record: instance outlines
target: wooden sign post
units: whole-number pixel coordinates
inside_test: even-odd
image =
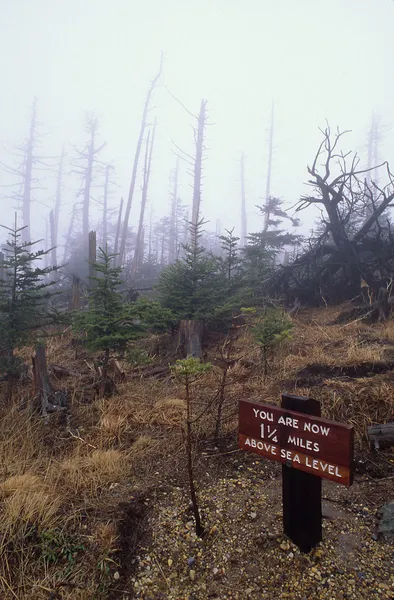
[[[353,449],[354,427],[320,418],[320,403],[310,398],[288,395],[282,395],[282,408],[273,405],[257,403],[245,400],[239,403],[239,444],[240,448],[282,463],[283,521],[285,534],[304,552],[309,552],[322,538],[321,485],[321,479],[325,478],[340,484],[351,486],[353,478]]]

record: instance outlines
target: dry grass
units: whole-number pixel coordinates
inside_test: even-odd
[[[99,523],[96,527],[93,533],[92,538],[94,543],[102,554],[106,554],[108,555],[115,552],[118,546],[119,540],[118,532],[115,523],[111,522],[107,522],[105,523]]]
[[[124,455],[119,451],[114,449],[108,450],[94,450],[86,454],[82,454],[80,448],[70,457],[59,463],[56,467],[58,474],[60,484],[69,491],[72,495],[82,493],[96,499],[102,488],[109,485],[120,481],[128,475],[128,468]]]
[[[120,502],[128,502],[133,489],[149,489],[159,481],[183,475],[185,463],[183,437],[186,406],[182,387],[173,379],[130,380],[119,386],[119,393],[108,399],[98,400],[85,390],[92,374],[84,360],[74,360],[68,336],[48,339],[48,361],[65,366],[79,374],[54,383],[58,387],[69,387],[72,399],[70,414],[72,436],[63,424],[45,425],[38,420],[30,419],[16,408],[3,413],[0,428],[0,594],[1,599],[48,598],[65,565],[54,566],[52,572],[38,562],[31,547],[22,539],[28,523],[38,529],[56,529],[84,536],[86,549],[83,559],[68,566],[78,587],[62,589],[61,596],[68,600],[106,599],[106,586],[113,582],[112,556],[119,544]],[[394,417],[394,404],[390,373],[366,378],[329,377],[324,372],[324,367],[343,367],[383,361],[394,342],[394,321],[369,326],[360,321],[341,325],[331,325],[343,308],[302,312],[295,321],[292,339],[282,345],[271,359],[271,368],[267,378],[263,378],[259,352],[248,332],[238,339],[234,349],[234,359],[247,359],[244,363],[239,360],[229,369],[223,411],[222,435],[236,434],[237,426],[237,408],[240,397],[278,404],[282,391],[310,395],[321,401],[323,415],[355,426],[358,447],[366,446],[366,429],[370,423],[388,421]],[[217,405],[215,395],[220,387],[221,369],[214,366],[194,390],[193,403],[195,414],[209,407],[193,429],[202,442],[212,443]],[[297,373],[313,364],[321,365],[322,373],[308,389],[297,385]],[[28,384],[18,390],[15,407],[30,395]],[[210,348],[207,361],[218,356],[218,348]],[[110,569],[108,581],[103,570],[97,568],[98,563]],[[12,543],[17,542],[17,554],[11,550]],[[85,516],[83,530],[80,515]],[[28,360],[31,352],[27,349],[25,353]]]

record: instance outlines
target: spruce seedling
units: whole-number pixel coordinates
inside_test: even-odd
[[[253,337],[260,347],[262,357],[264,372],[264,377],[266,377],[268,372],[268,363],[269,357],[272,353],[276,345],[291,337],[291,333],[293,328],[293,323],[289,317],[279,309],[266,309],[261,321],[255,324],[252,329]]]
[[[200,537],[204,534],[204,527],[202,526],[194,480],[192,448],[193,448],[193,433],[192,428],[194,423],[200,419],[205,410],[199,415],[193,418],[192,401],[192,385],[205,373],[213,366],[209,363],[202,363],[196,358],[189,357],[183,360],[177,360],[175,364],[171,368],[178,380],[182,382],[185,388],[186,402],[186,444],[187,466],[189,481],[191,501],[195,519],[196,531],[196,535]]]
[[[15,216],[15,225],[11,228],[1,226],[9,232],[9,238],[3,248],[4,257],[1,265],[0,292],[0,370],[5,376],[7,383],[6,401],[11,402],[15,382],[23,371],[23,360],[14,354],[16,350],[30,344],[34,344],[45,326],[58,321],[58,316],[50,306],[49,301],[53,294],[49,288],[55,283],[45,281],[46,276],[57,270],[57,267],[40,267],[39,261],[50,252],[41,250],[35,251],[31,248],[39,242],[22,242],[26,227],[18,227]]]

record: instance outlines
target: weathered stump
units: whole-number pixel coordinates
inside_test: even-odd
[[[202,344],[204,324],[203,320],[181,320],[179,327],[179,333],[178,348],[184,357],[202,358]]]
[[[36,346],[35,352],[32,356],[33,374],[33,400],[41,409],[42,416],[47,416],[48,412],[49,397],[53,394],[54,389],[50,381],[47,367],[46,354],[46,349],[44,345],[41,344]]]

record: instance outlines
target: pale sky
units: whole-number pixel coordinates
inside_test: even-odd
[[[306,165],[312,161],[319,139],[318,127],[329,121],[332,126],[351,130],[343,149],[358,149],[365,160],[367,134],[373,110],[380,116],[386,132],[380,146],[381,158],[394,162],[394,88],[393,69],[394,47],[394,0],[143,0],[0,0],[0,160],[11,162],[4,147],[21,142],[26,135],[33,96],[37,96],[39,117],[45,133],[41,147],[44,155],[59,154],[64,141],[68,143],[68,159],[73,158],[73,145],[81,146],[85,111],[94,111],[101,116],[100,140],[108,142],[101,159],[115,162],[118,185],[113,203],[127,193],[143,104],[147,88],[158,67],[161,49],[165,56],[162,82],[193,112],[197,112],[202,98],[206,98],[211,125],[207,130],[207,148],[201,211],[213,230],[219,217],[223,228],[235,225],[239,232],[240,214],[239,158],[245,151],[249,231],[257,231],[262,223],[254,206],[262,201],[267,173],[268,135],[271,102],[275,101],[274,155],[271,193],[292,205],[305,190]],[[189,153],[193,151],[192,119],[166,92],[163,85],[156,90],[153,105],[158,124],[150,193],[156,215],[164,215],[168,205],[168,176],[176,161],[172,151],[171,138]],[[47,207],[37,202],[33,212],[33,238],[43,235]],[[192,192],[186,164],[181,164],[181,198],[190,204]],[[63,218],[74,201],[77,182],[69,176]],[[10,224],[14,210],[9,201],[2,199],[1,222]],[[49,204],[55,182],[48,180],[49,191],[37,194],[40,201]],[[135,224],[141,195],[135,194],[131,224]],[[311,226],[312,218],[303,213],[302,220]],[[10,180],[0,173],[3,183]],[[98,217],[93,208],[92,222]]]

